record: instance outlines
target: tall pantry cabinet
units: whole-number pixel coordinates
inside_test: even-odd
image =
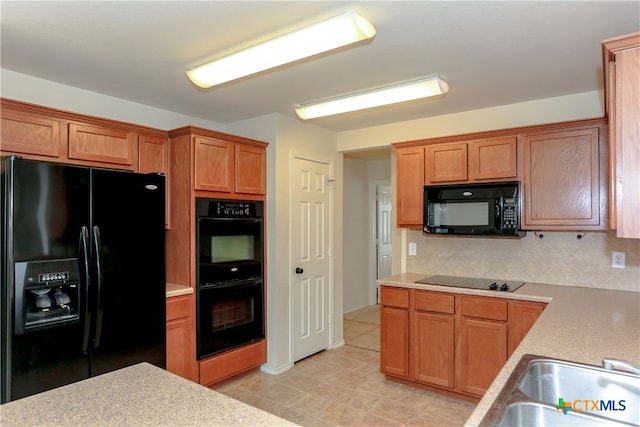
[[[610,190],[612,201],[610,205],[610,227],[617,230],[617,236],[625,238],[640,238],[640,157],[640,32],[607,40],[602,43],[606,94],[605,106],[609,117],[610,141]]]

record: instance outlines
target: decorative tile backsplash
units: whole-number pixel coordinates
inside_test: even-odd
[[[540,283],[633,291],[640,292],[640,239],[620,239],[615,237],[615,232],[538,232],[530,232],[522,239],[498,239],[494,238],[426,236],[420,231],[409,231],[408,241],[417,243],[417,256],[406,256],[406,272],[433,274],[525,281]],[[611,268],[613,251],[626,253],[626,269]]]

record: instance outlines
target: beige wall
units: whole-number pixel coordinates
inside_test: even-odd
[[[334,182],[333,193],[333,206],[334,214],[332,224],[333,271],[331,320],[332,326],[331,346],[336,347],[344,344],[342,320],[343,270],[343,227],[342,223],[343,199],[342,187],[343,179],[343,159],[336,149],[336,134],[325,129],[278,114],[274,114],[231,124],[227,128],[227,132],[264,140],[270,143],[267,158],[267,180],[268,184],[267,203],[268,262],[267,269],[268,291],[268,362],[262,369],[271,373],[278,373],[288,369],[293,365],[291,339],[292,320],[290,315],[291,301],[292,272],[295,267],[290,264],[291,208],[291,164],[293,155],[302,155],[331,162]]]

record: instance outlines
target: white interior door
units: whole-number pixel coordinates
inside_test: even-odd
[[[391,185],[377,185],[377,195],[377,237],[376,241],[377,245],[377,279],[391,276],[392,266],[392,251],[391,234],[392,220]],[[377,303],[379,303],[379,290],[377,284],[376,287]]]
[[[295,157],[293,161],[293,198],[292,225],[293,269],[292,273],[293,325],[293,337],[292,341],[294,362],[329,347],[330,343],[330,335],[331,291],[331,226],[332,210],[330,184],[331,164]]]

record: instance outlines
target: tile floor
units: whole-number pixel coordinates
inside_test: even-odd
[[[337,349],[321,352],[295,363],[293,368],[279,375],[271,375],[257,370],[214,388],[219,392],[301,425],[310,427],[337,426],[462,426],[474,408],[474,404],[387,381],[379,371],[379,308],[373,305],[344,315],[344,333],[346,345]]]

